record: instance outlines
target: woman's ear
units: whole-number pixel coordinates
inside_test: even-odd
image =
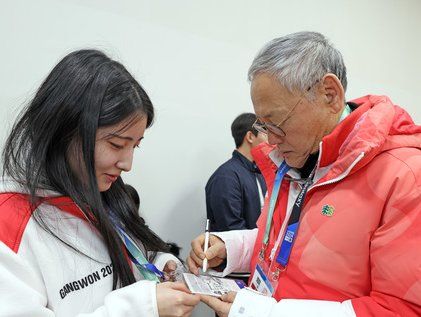
[[[74,175],[81,179],[85,177],[86,177],[87,173],[86,171],[86,167],[84,163],[83,156],[81,150],[81,142],[75,138],[74,139],[70,141],[69,145],[66,152],[66,158],[69,163],[69,166]]]

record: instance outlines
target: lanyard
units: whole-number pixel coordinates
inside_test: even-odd
[[[276,261],[280,264],[285,267],[288,263],[291,252],[296,235],[298,230],[300,217],[304,202],[306,194],[313,181],[312,181],[315,170],[313,170],[306,182],[304,184],[299,194],[294,203],[293,207],[284,236],[280,248]]]
[[[164,279],[164,273],[156,268],[156,266],[148,262],[145,257],[141,251],[130,237],[114,222],[116,229],[117,229],[122,240],[128,252],[129,257],[136,266],[145,279],[148,280],[159,282],[159,278]]]
[[[352,111],[350,107],[348,106],[350,105],[346,105],[343,111],[339,120],[339,122],[343,121]]]
[[[256,181],[258,189],[260,205],[260,210],[263,207],[264,203],[264,198],[263,191],[262,189],[258,178],[256,174]]]
[[[284,176],[290,168],[286,163],[284,160],[281,165],[279,167],[277,171],[272,191],[271,195],[266,224],[264,237],[263,240],[263,253],[268,243],[272,220],[275,207],[279,192],[282,181],[282,180]]]

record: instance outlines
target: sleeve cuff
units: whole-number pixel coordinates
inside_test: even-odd
[[[282,300],[274,306],[272,313],[273,316],[286,317],[290,316],[301,317],[306,317],[310,316],[315,317],[356,317],[351,301],[349,300],[342,302],[319,300],[291,299]]]
[[[267,296],[264,296],[248,288],[244,288],[238,292],[229,313],[228,317],[267,317],[271,316],[271,312],[273,307],[276,303],[275,299]],[[295,316],[294,314],[290,316]]]
[[[154,261],[154,264],[157,268],[158,269],[162,271],[168,261],[172,260],[176,263],[178,267],[182,267],[183,266],[179,259],[172,254],[168,253],[160,252],[158,252]]]
[[[262,295],[248,288],[246,288],[238,292],[229,313],[229,317],[308,317],[356,317],[351,301],[349,300],[342,302],[315,300],[286,299],[276,302],[273,298]]]
[[[227,264],[223,272],[218,272],[211,270],[211,275],[221,276],[225,276],[233,272],[250,272],[250,263],[255,241],[257,236],[257,229],[252,230],[236,230],[224,232],[212,232],[212,234],[222,239],[225,243],[226,248],[227,252]]]

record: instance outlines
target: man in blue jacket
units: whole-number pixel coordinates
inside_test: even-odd
[[[256,222],[260,214],[261,209],[266,191],[266,185],[263,178],[253,160],[250,150],[262,142],[267,141],[266,135],[255,130],[252,126],[256,119],[255,113],[243,113],[234,120],[231,126],[232,135],[234,139],[236,147],[230,159],[219,167],[210,178],[205,188],[206,194],[206,198],[207,216],[210,221],[210,231],[223,231],[256,228]]]

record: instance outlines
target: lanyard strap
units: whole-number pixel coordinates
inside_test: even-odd
[[[306,182],[304,184],[299,194],[294,203],[293,207],[288,223],[283,240],[282,241],[277,259],[277,263],[278,263],[285,267],[288,263],[289,259],[292,249],[295,238],[298,230],[300,218],[301,213],[306,194],[313,181],[312,181],[315,170],[313,170]]]
[[[284,176],[290,168],[286,163],[284,160],[281,165],[279,167],[277,171],[272,191],[271,195],[266,224],[264,237],[263,239],[263,243],[265,249],[268,243],[272,220],[274,211],[278,196],[281,184]]]
[[[261,186],[257,175],[256,176],[256,180],[259,196],[260,206],[260,210],[263,207],[264,203],[264,198],[263,191]]]
[[[350,105],[346,105],[343,111],[339,120],[339,122],[343,121],[352,111],[350,107],[348,106]]]
[[[130,237],[116,224],[115,225],[121,238],[128,252],[130,258],[144,278],[148,280],[159,282],[159,278],[164,279],[164,273],[156,268],[156,266],[148,262],[145,257],[141,251]]]

